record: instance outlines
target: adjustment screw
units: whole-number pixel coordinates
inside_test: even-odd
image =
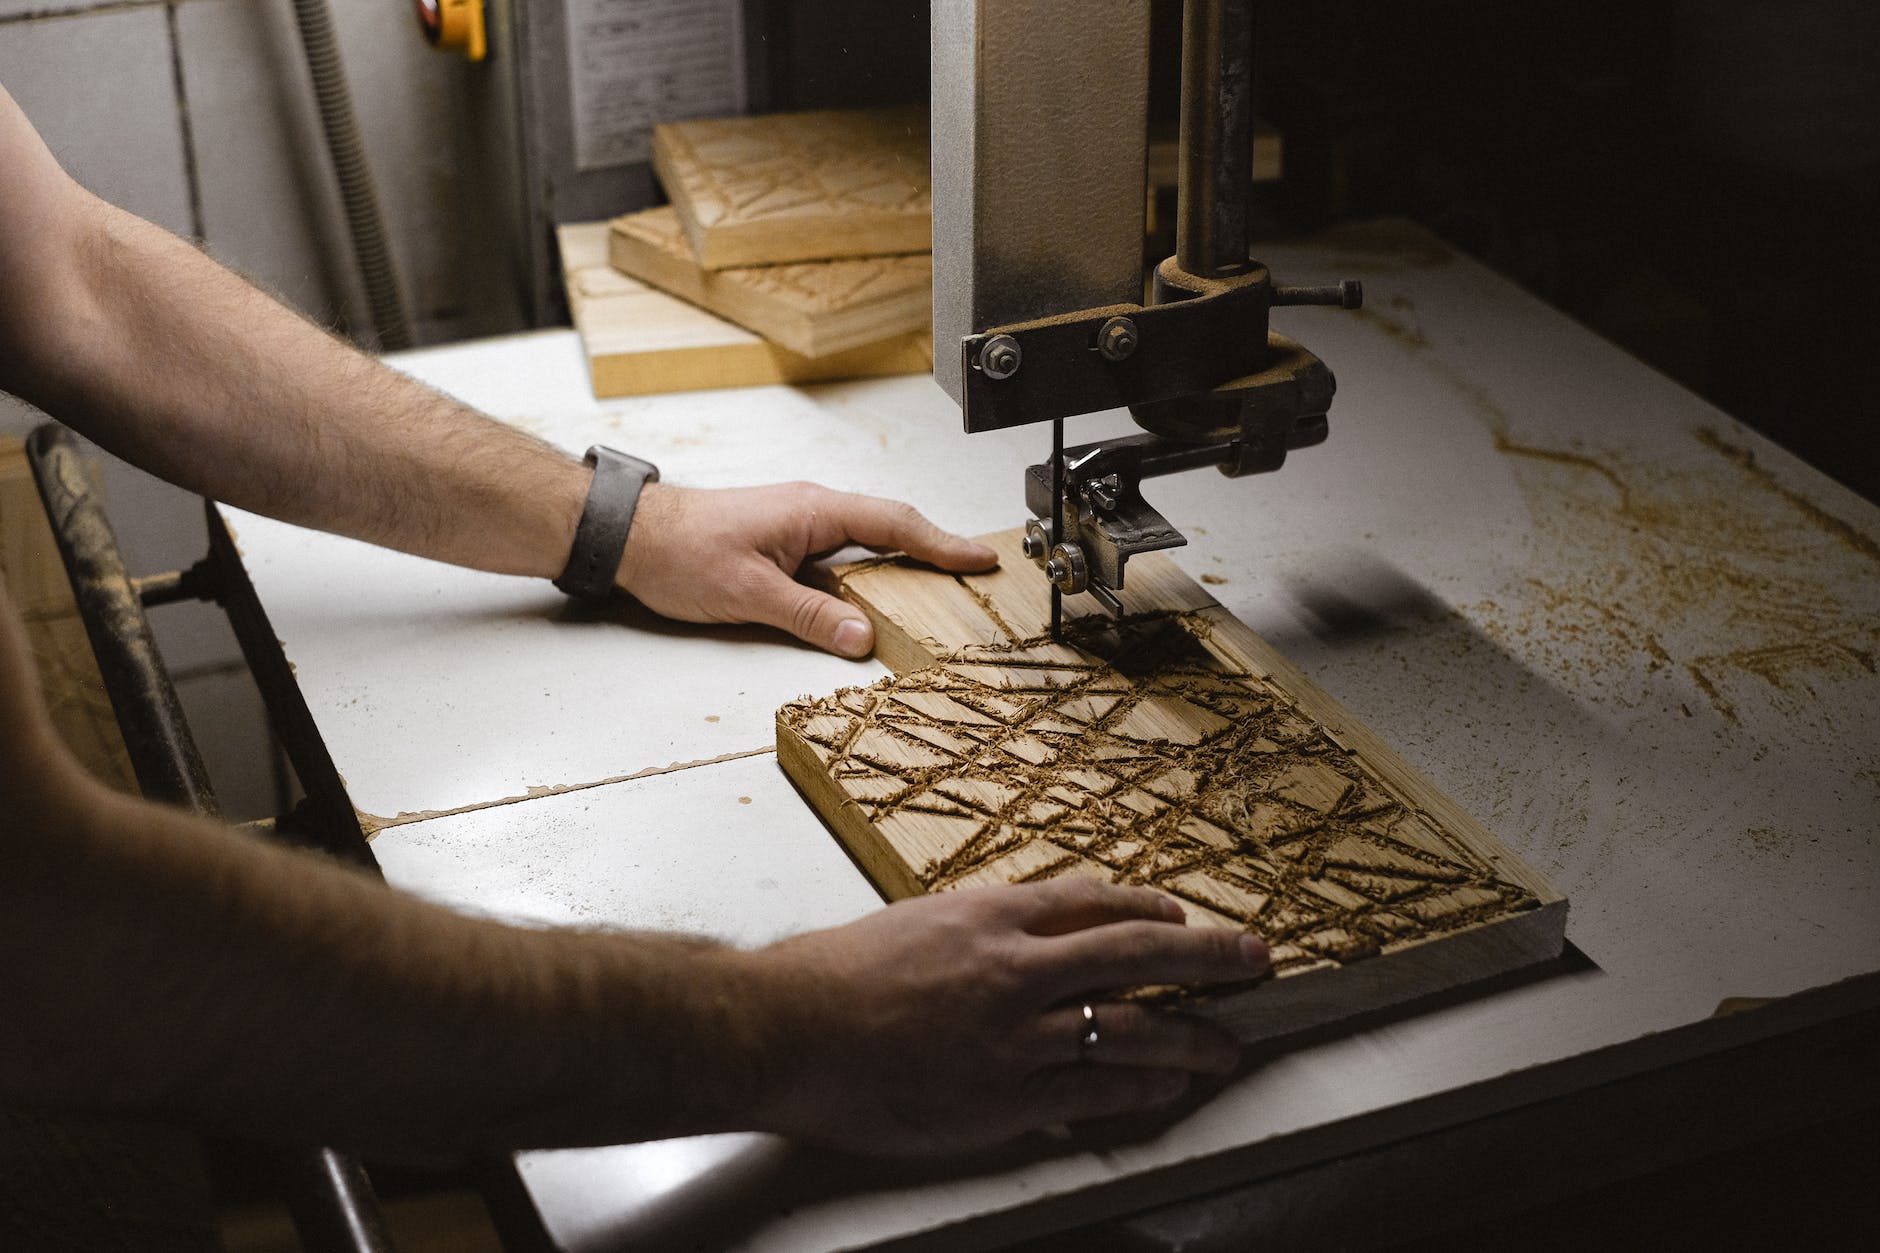
[[[1139,343],[1138,330],[1135,323],[1128,317],[1116,316],[1106,321],[1100,329],[1098,336],[1098,349],[1105,358],[1113,362],[1122,361],[1133,354]]]
[[[1001,334],[992,337],[984,343],[978,356],[978,366],[989,379],[1004,380],[1016,374],[1022,361],[1022,351],[1018,342],[1010,336]]]

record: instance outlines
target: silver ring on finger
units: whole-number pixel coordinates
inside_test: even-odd
[[[1089,1063],[1100,1038],[1096,1017],[1095,1005],[1086,1002],[1081,1005],[1081,1022],[1079,1028],[1078,1051],[1078,1061],[1085,1063]]]

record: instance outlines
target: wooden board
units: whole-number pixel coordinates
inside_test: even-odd
[[[818,357],[928,328],[932,316],[932,257],[925,253],[709,270],[700,265],[675,210],[670,205],[616,218],[610,223],[609,259],[614,269],[680,297],[803,356]]]
[[[1155,886],[1181,901],[1192,924],[1255,928],[1272,946],[1275,977],[1253,985],[1198,993],[1194,1004],[1249,1039],[1285,1034],[1555,957],[1563,947],[1566,901],[1553,888],[1160,554],[1131,560],[1123,619],[1074,617],[1067,643],[1049,641],[1047,588],[1012,531],[985,538],[1001,551],[1002,567],[990,575],[957,577],[886,558],[837,569],[838,587],[877,623],[879,656],[898,673],[873,685],[788,704],[778,712],[778,756],[785,770],[887,897],[1076,873]]]
[[[92,774],[117,789],[135,793],[137,787],[113,712],[75,602],[20,440],[0,437],[0,581],[15,611],[21,615],[46,704],[59,736]]]
[[[607,223],[567,224],[557,228],[570,308],[583,342],[597,398],[928,372],[932,369],[931,336],[917,331],[819,357],[802,356],[615,270],[607,262]]]
[[[927,110],[921,106],[889,109],[811,112],[677,122],[655,126],[652,139],[653,166],[682,220],[700,263],[711,269],[932,250]]]

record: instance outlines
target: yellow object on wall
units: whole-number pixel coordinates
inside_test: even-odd
[[[471,61],[482,61],[487,52],[483,0],[417,0],[417,10],[421,28],[432,45],[441,49],[460,51]]]

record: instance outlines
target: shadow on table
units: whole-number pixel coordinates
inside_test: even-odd
[[[1619,875],[1647,840],[1647,815],[1631,808],[1619,781],[1676,769],[1647,737],[1674,738],[1690,714],[1617,697],[1594,702],[1565,690],[1552,671],[1539,669],[1397,567],[1367,551],[1341,547],[1327,552],[1307,573],[1282,576],[1256,606],[1229,607],[1445,794],[1453,799],[1571,899]],[[1637,657],[1590,656],[1583,660],[1587,689],[1631,690],[1654,663],[1643,652]]]
[[[1250,1047],[1238,1074],[1197,1086],[1185,1100],[1157,1115],[1114,1119],[1028,1136],[1002,1148],[942,1159],[893,1160],[814,1149],[766,1135],[740,1134],[586,1151],[608,1162],[583,1171],[583,1188],[605,1190],[607,1217],[569,1244],[570,1253],[631,1249],[638,1253],[730,1247],[799,1209],[848,1196],[941,1186],[950,1181],[992,1176],[1073,1154],[1104,1153],[1155,1137],[1214,1098],[1228,1084],[1284,1054],[1484,996],[1549,979],[1597,974],[1597,967],[1571,943],[1558,959]],[[1076,1204],[1064,1212],[1073,1226],[1102,1216],[1102,1205]],[[1000,1242],[1036,1232],[1022,1219],[1015,1227],[1004,1223]]]

